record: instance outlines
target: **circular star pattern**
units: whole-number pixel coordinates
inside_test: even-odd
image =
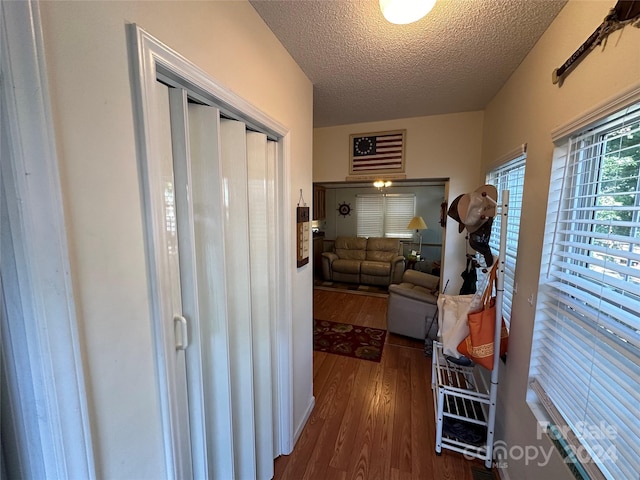
[[[356,140],[354,145],[355,151],[357,155],[367,155],[372,153],[373,147],[373,142],[371,138],[367,137],[363,137]]]

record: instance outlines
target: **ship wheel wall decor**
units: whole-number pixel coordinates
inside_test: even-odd
[[[340,203],[337,210],[338,210],[339,214],[345,217],[350,214],[351,210],[350,204],[345,202],[341,203]]]

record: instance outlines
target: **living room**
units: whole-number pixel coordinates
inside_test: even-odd
[[[444,285],[449,279],[452,291],[460,287],[459,276],[465,265],[467,249],[462,235],[454,228],[441,228],[440,223],[441,203],[446,202],[448,207],[451,200],[461,193],[474,190],[477,186],[480,165],[473,166],[469,159],[481,157],[483,128],[486,121],[483,112],[467,112],[453,114],[385,121],[365,124],[345,125],[314,129],[314,185],[333,185],[337,182],[343,182],[350,176],[348,142],[350,135],[362,133],[406,130],[405,161],[405,170],[407,181],[421,182],[425,186],[432,182],[433,194],[425,196],[429,204],[416,205],[415,215],[423,216],[428,228],[420,232],[429,242],[441,244],[442,255],[441,276]],[[356,233],[355,223],[356,211],[345,219],[336,211],[340,203],[347,200],[340,197],[333,198],[326,196],[326,217],[334,216],[336,231],[330,230],[333,222],[327,221],[326,234],[328,239],[344,225],[352,235]],[[377,192],[372,180],[368,192]],[[396,182],[390,188],[404,183]],[[417,243],[418,238],[415,234],[413,238]],[[327,196],[333,190],[327,189]]]
[[[313,255],[314,278],[322,278],[319,252],[333,250],[333,243],[337,237],[386,237],[399,238],[402,244],[402,254],[407,261],[406,266],[421,271],[438,274],[442,258],[442,228],[441,223],[445,199],[446,182],[441,180],[417,180],[408,181],[395,181],[385,187],[377,188],[370,182],[345,182],[314,184],[314,189],[322,189],[322,196],[314,196],[314,202],[312,227],[314,240]],[[406,229],[413,217],[420,217],[424,222],[425,227],[418,229]],[[367,208],[370,224],[358,214],[361,202],[363,208]],[[397,203],[395,207],[385,208],[382,197]],[[316,208],[316,202],[323,202],[322,208]],[[421,257],[416,259],[416,252],[421,252]]]

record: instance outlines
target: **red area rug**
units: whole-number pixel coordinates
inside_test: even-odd
[[[377,362],[381,360],[386,334],[386,330],[360,326],[323,320],[314,319],[314,350],[323,352],[330,353]]]

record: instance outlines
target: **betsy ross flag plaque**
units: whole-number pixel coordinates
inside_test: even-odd
[[[398,131],[381,132],[365,134],[355,134],[350,136],[350,174],[398,173],[404,173],[404,150],[406,130],[396,130]]]

